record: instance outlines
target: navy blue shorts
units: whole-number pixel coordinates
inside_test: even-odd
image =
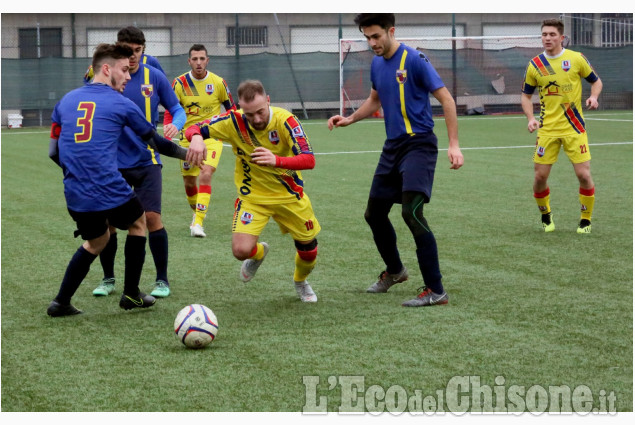
[[[437,138],[433,132],[425,134],[409,136],[399,139],[386,140],[375,172],[370,191],[370,198],[388,199],[396,203],[401,203],[403,192],[411,191],[424,193],[425,202],[430,202],[438,153]]]
[[[139,199],[143,208],[147,212],[152,212],[161,213],[162,176],[162,165],[151,165],[143,167],[124,169],[119,170],[124,178],[132,188]]]
[[[137,197],[133,195],[131,199],[125,203],[117,207],[103,211],[87,212],[78,212],[68,209],[69,213],[78,226],[75,232],[75,237],[81,235],[83,240],[88,240],[95,239],[104,234],[110,225],[125,231],[138,219],[144,214],[143,208]]]

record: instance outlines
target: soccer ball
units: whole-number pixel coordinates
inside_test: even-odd
[[[202,348],[210,344],[215,338],[218,331],[218,322],[216,317],[212,310],[205,306],[200,304],[191,304],[180,310],[176,317],[174,324],[174,328],[176,336],[183,344],[190,348]]]

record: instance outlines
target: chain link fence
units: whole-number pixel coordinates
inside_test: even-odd
[[[263,81],[274,104],[287,108],[302,118],[324,118],[338,111],[340,106],[340,38],[364,38],[353,22],[354,14],[123,14],[2,14],[2,124],[6,123],[7,112],[18,112],[24,116],[24,125],[47,125],[54,105],[65,93],[80,85],[95,46],[102,42],[114,42],[119,28],[133,24],[143,30],[146,37],[146,52],[158,58],[169,80],[188,70],[187,53],[192,44],[205,44],[210,57],[210,70],[226,79],[233,92],[241,80],[253,78]],[[493,36],[539,35],[541,20],[555,17],[564,19],[567,33],[571,30],[571,47],[585,53],[605,83],[601,107],[632,108],[632,14],[613,14],[603,18],[601,14],[557,15],[553,14],[396,14],[396,36],[404,38],[410,37]],[[444,64],[437,64],[441,73],[448,74]],[[465,66],[474,67],[477,73],[479,65],[466,62]],[[523,76],[520,72],[517,78],[519,88]],[[366,90],[370,90],[370,82],[365,80]]]

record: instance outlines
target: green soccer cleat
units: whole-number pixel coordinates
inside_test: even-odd
[[[581,219],[577,231],[578,234],[590,234],[591,232],[591,224],[590,220],[585,219]]]
[[[92,292],[94,296],[106,296],[110,294],[114,291],[115,285],[115,277],[111,278],[104,278],[100,283],[97,288],[95,288]]]
[[[157,298],[165,298],[169,296],[170,294],[170,288],[168,283],[162,280],[157,280],[155,284],[154,288],[150,295]]]
[[[541,218],[543,228],[546,233],[555,231],[555,224],[553,220],[552,213],[550,212],[542,215]]]

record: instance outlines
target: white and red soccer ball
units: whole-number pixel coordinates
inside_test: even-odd
[[[174,324],[175,333],[178,339],[185,345],[190,348],[202,348],[210,344],[215,338],[218,332],[218,322],[216,317],[212,310],[205,306],[200,304],[191,304],[180,310],[176,317]]]

